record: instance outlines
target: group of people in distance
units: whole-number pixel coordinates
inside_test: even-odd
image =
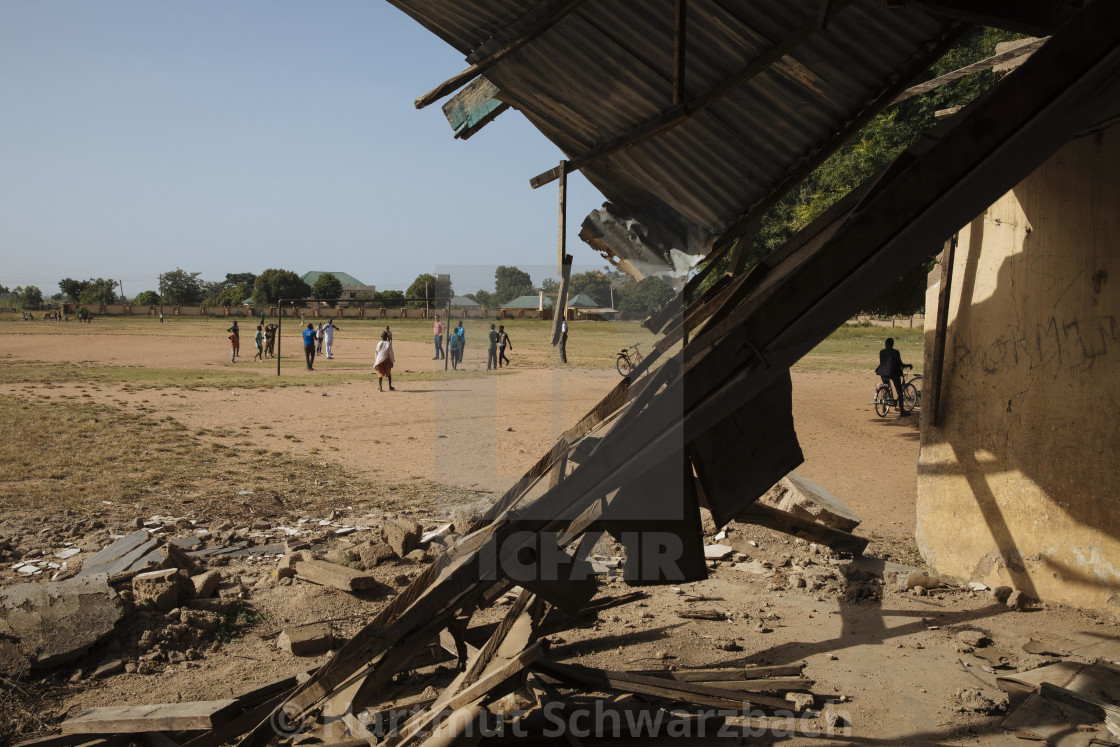
[[[458,322],[456,327],[448,337],[447,353],[444,352],[443,337],[445,329],[440,317],[437,313],[433,328],[433,335],[435,354],[432,360],[448,359],[453,369],[457,370],[462,361],[466,343],[465,331],[462,321]],[[512,363],[506,354],[506,349],[513,350],[512,343],[502,324],[496,327],[492,322],[487,338],[488,350],[487,370],[494,370]]]
[[[325,353],[327,359],[332,359],[334,335],[340,328],[330,319],[324,324],[307,323],[302,335],[307,370],[314,370],[314,361],[317,356]],[[447,352],[444,351],[443,336],[445,329],[440,317],[437,313],[434,325],[435,360],[447,358],[455,371],[462,362],[466,343],[466,333],[461,320],[448,337]],[[505,350],[513,350],[512,342],[503,325],[491,324],[487,337],[488,349],[487,370],[493,370],[512,364]],[[387,378],[390,391],[395,391],[392,382],[392,369],[395,364],[391,329],[387,326],[380,336],[375,353],[374,368],[378,376],[379,391],[383,391],[383,380]],[[256,351],[254,361],[275,357],[274,349],[278,331],[278,324],[264,324],[264,314],[254,336]],[[228,331],[231,348],[231,362],[235,363],[239,355],[240,332],[238,322],[234,321]]]
[[[256,351],[253,361],[262,361],[266,358],[274,357],[274,349],[278,325],[274,324],[263,325],[263,313],[261,323],[257,326],[254,336],[254,340]],[[226,330],[229,334],[229,338],[231,346],[231,362],[235,363],[239,353],[240,332],[238,323],[235,319],[232,326]]]

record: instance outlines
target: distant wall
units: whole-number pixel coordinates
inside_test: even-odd
[[[923,412],[917,495],[917,543],[924,557],[939,573],[992,585],[1010,585],[1035,598],[1087,607],[1120,606],[1120,472],[1115,456],[1120,450],[1116,413],[1120,410],[1120,193],[1120,128],[1116,128],[1071,142],[959,233],[949,304],[942,392],[943,424],[935,428]],[[939,285],[933,281],[927,294],[926,371],[930,373]],[[937,267],[930,280],[941,278]]]

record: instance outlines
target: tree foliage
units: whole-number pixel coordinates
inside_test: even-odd
[[[499,305],[503,305],[520,296],[533,293],[533,287],[530,275],[515,266],[498,266],[495,271],[495,293]]]
[[[611,298],[611,276],[601,271],[593,270],[582,273],[574,274],[570,277],[568,290],[570,298],[582,293],[588,296],[601,307],[609,305]]]
[[[449,278],[440,278],[430,273],[425,273],[418,276],[408,288],[405,295],[410,298],[427,298],[432,299],[429,305],[440,306],[446,305],[444,300],[453,296],[452,284]],[[425,308],[425,301],[410,301],[408,305],[418,308]]]
[[[343,289],[342,282],[333,273],[325,272],[320,274],[311,287],[311,293],[314,298],[332,301],[335,301],[341,297]]]
[[[396,290],[386,290],[373,292],[370,300],[384,308],[398,308],[405,306],[405,295],[402,291]]]
[[[256,304],[264,306],[275,304],[281,299],[305,299],[311,296],[311,288],[294,271],[270,268],[261,273],[255,280],[252,297]]]
[[[146,306],[156,305],[160,303],[160,296],[156,291],[150,290],[146,290],[136,295],[133,301],[133,305]]]
[[[968,104],[993,85],[997,79],[993,71],[989,70],[967,76],[891,107],[874,118],[850,141],[839,149],[765,216],[748,257],[748,267],[756,263],[807,225],[854,188],[878,172],[935,125],[935,111]],[[1022,35],[985,27],[977,27],[927,71],[925,79],[931,79],[993,55],[997,43],[1014,39]],[[924,307],[925,280],[923,270],[932,268],[932,258],[927,258],[921,265],[900,277],[896,284],[868,307],[867,311],[886,315],[914,313]],[[717,268],[708,278],[712,283],[723,273]],[[725,264],[730,253],[725,251],[719,260]]]
[[[161,277],[161,288],[165,303],[173,305],[192,305],[200,303],[205,296],[203,283],[200,278],[201,273],[189,273],[177,267],[175,270],[163,273]]]
[[[81,281],[70,278],[65,278],[59,282],[59,287],[62,292],[73,301],[77,302],[83,289],[87,286],[87,281]]]
[[[79,303],[87,305],[110,304],[116,303],[118,299],[116,292],[116,281],[103,278],[95,278],[84,282],[84,286],[81,291],[78,298]]]
[[[37,286],[31,285],[24,287],[18,286],[11,291],[10,296],[11,302],[18,308],[32,308],[37,307],[43,303],[43,298],[41,290]]]
[[[639,315],[652,313],[670,300],[675,294],[671,286],[665,281],[659,277],[651,276],[640,281],[620,286],[615,289],[615,304],[616,308],[629,314]]]
[[[484,290],[480,290],[466,296],[477,303],[482,307],[488,309],[495,309],[500,308],[500,303],[498,299],[498,295]]]

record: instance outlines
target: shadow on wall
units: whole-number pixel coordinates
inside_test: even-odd
[[[961,291],[954,289],[942,388],[943,426],[922,423],[923,457],[919,467],[919,545],[938,568],[970,566],[977,580],[998,566],[1020,590],[1037,598],[1054,598],[1037,587],[1060,584],[1120,590],[1120,525],[1115,506],[1120,490],[1114,455],[1120,442],[1114,417],[1120,397],[1117,357],[1120,352],[1120,305],[1108,277],[1115,268],[1111,248],[1117,236],[1117,177],[1101,173],[1102,159],[1089,158],[1094,174],[1073,185],[1078,170],[1063,167],[1100,148],[1100,136],[1089,142],[1076,141],[964,230],[954,278]],[[977,508],[990,535],[964,524],[973,521]],[[927,350],[932,349],[933,329],[927,333]],[[1062,155],[1075,148],[1080,151],[1066,161]],[[1113,153],[1120,140],[1113,132]]]

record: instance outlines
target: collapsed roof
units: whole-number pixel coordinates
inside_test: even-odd
[[[585,219],[581,237],[621,268],[640,278],[653,273],[672,273],[682,279],[699,258],[749,232],[757,219],[958,40],[967,26],[947,15],[953,2],[922,2],[919,7],[875,0],[595,0],[389,0],[467,57],[473,67],[416,102],[425,106],[484,72],[485,84],[474,84],[444,107],[461,137],[478,129],[510,106],[520,111],[569,157],[568,170],[578,168],[610,201]],[[1063,18],[1063,3],[1033,3],[1036,17],[1003,24],[1036,31]],[[539,187],[559,176],[557,167],[531,180]],[[1039,17],[1044,5],[1051,16]]]

